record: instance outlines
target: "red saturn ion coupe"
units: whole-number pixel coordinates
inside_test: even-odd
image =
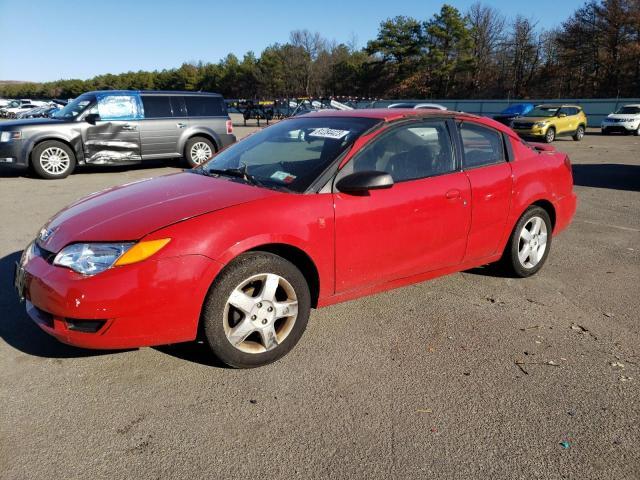
[[[205,339],[218,359],[234,367],[255,367],[275,361],[292,349],[304,332],[311,309],[501,260],[518,278],[536,274],[549,254],[552,237],[570,224],[576,205],[569,158],[551,147],[526,144],[508,128],[492,120],[458,112],[384,109],[316,113],[279,122],[218,153],[207,163],[192,170],[112,188],[80,200],[53,217],[24,251],[16,270],[15,284],[31,318],[44,330],[65,343],[88,348],[127,348]]]

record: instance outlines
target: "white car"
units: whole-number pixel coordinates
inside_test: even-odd
[[[21,106],[17,107],[7,108],[3,109],[5,112],[5,116],[8,118],[17,118],[17,116],[21,113],[35,108],[39,106],[38,105],[32,104],[22,104]]]
[[[612,132],[628,133],[632,133],[637,136],[640,135],[640,104],[630,104],[622,107],[614,113],[608,115],[601,123],[601,131],[604,136]]]
[[[444,106],[439,104],[431,103],[419,103],[415,104],[411,103],[395,103],[388,106],[387,108],[392,109],[406,108],[413,109],[423,109],[444,110],[448,109]]]

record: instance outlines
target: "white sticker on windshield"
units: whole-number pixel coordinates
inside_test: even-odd
[[[316,137],[336,139],[340,139],[346,136],[350,132],[347,130],[342,130],[327,128],[317,128],[310,133],[309,134],[310,137]]]
[[[275,171],[270,177],[274,179],[282,182],[286,184],[289,184],[293,182],[296,178],[297,177],[286,172],[280,171]]]

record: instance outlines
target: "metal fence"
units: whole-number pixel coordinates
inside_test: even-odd
[[[382,100],[371,102],[366,105],[358,103],[358,108],[384,108],[393,103],[424,102],[441,104],[451,110],[460,111],[486,116],[492,116],[499,113],[510,105],[521,103],[532,103],[536,105],[545,103],[556,104],[562,103],[580,105],[588,116],[588,127],[599,127],[602,119],[622,106],[629,104],[640,104],[640,98],[611,98],[609,99],[541,99],[521,100],[517,99],[507,100],[440,100],[434,99],[422,100],[418,99],[408,100]]]

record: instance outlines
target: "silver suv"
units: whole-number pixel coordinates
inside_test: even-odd
[[[223,99],[219,94],[206,93],[151,91],[97,91],[82,94],[48,119],[31,119],[0,123],[0,164],[30,166],[38,176],[48,179],[64,178],[72,172],[77,164],[104,165],[125,165],[152,159],[183,157],[193,167],[206,161],[217,151],[235,142],[232,125]]]

